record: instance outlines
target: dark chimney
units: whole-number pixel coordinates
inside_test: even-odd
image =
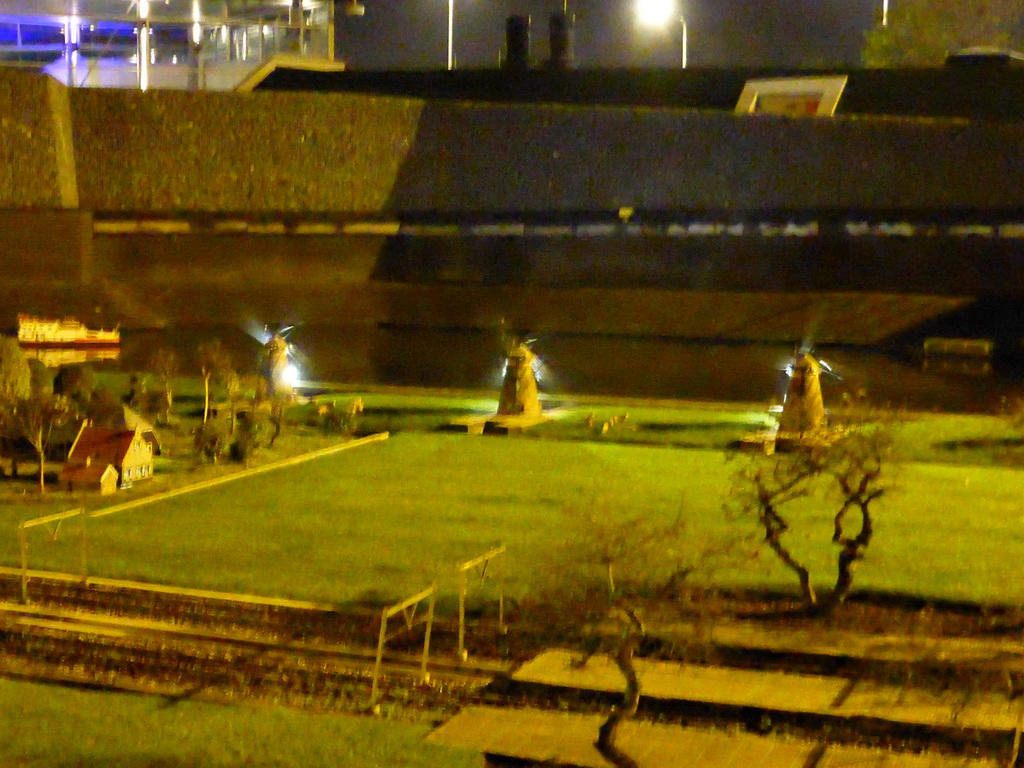
[[[547,63],[548,67],[554,69],[568,69],[574,66],[574,16],[563,12],[556,12],[551,15],[549,23],[550,43],[550,57]]]
[[[506,23],[506,55],[504,66],[507,69],[520,71],[530,69],[530,16],[508,16]]]

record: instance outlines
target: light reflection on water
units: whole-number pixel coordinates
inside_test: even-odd
[[[544,361],[547,375],[542,389],[551,394],[759,402],[770,402],[779,389],[783,370],[793,350],[789,346],[752,344],[702,344],[669,339],[604,336],[540,335],[532,347]],[[496,388],[500,380],[501,354],[496,332],[337,327],[309,325],[292,330],[289,339],[297,349],[302,378],[308,381],[476,389]],[[997,412],[1002,398],[1016,395],[1023,387],[1019,372],[999,370],[980,375],[970,372],[983,366],[956,362],[948,369],[931,361],[927,371],[920,361],[871,350],[824,348],[816,352],[834,368],[838,376],[822,376],[825,398],[841,396],[842,392],[863,393],[875,404],[907,407],[917,410]],[[231,352],[237,367],[248,374],[258,371],[260,344],[238,327],[185,327],[161,331],[124,332],[119,366],[125,370],[144,370],[154,348],[166,345],[177,352],[184,374],[198,373],[198,344],[218,337]]]

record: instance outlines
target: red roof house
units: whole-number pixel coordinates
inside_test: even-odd
[[[152,477],[154,446],[141,429],[125,430],[91,426],[85,422],[69,452],[67,461],[61,471],[60,480],[61,487],[66,490],[100,490],[104,493],[111,492],[111,469],[117,476],[112,488],[128,486],[137,481]]]

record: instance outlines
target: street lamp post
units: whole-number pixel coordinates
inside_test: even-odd
[[[681,9],[681,3],[671,0],[637,0],[636,10],[638,21],[644,26],[666,28],[671,21],[674,13]],[[681,67],[686,69],[688,61],[688,29],[685,16],[681,14],[679,18],[681,29]]]
[[[138,15],[137,38],[137,68],[138,86],[141,91],[146,91],[149,86],[149,82],[151,50],[151,30],[149,14],[150,8],[150,0],[139,0],[137,10]]]
[[[453,46],[454,32],[454,0],[448,0],[448,26],[447,49],[447,70],[453,70],[454,66],[454,50]]]
[[[687,69],[687,57],[688,53],[687,49],[688,45],[688,32],[686,20],[684,16],[680,16],[681,28],[681,69]]]

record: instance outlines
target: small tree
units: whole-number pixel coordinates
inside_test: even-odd
[[[0,335],[0,401],[11,405],[18,400],[29,396],[31,391],[31,373],[26,356],[15,338]]]
[[[351,436],[355,433],[358,427],[359,415],[363,413],[364,408],[362,398],[357,397],[341,409],[335,402],[325,402],[318,405],[313,418],[313,422],[325,435],[336,434]]]
[[[123,397],[123,402],[133,410],[141,412],[148,398],[148,382],[145,374],[134,373],[130,375],[129,384],[129,392]]]
[[[941,66],[948,54],[973,46],[1012,47],[1021,42],[1020,25],[1024,10],[1018,0],[903,0],[894,4],[886,25],[880,23],[867,33],[862,58],[868,67]]]
[[[171,413],[173,406],[173,392],[174,380],[179,372],[177,356],[173,351],[162,346],[154,352],[149,364],[150,369],[158,382],[160,387],[160,404],[157,410],[159,423],[166,425],[170,423]]]
[[[545,582],[536,600],[526,606],[533,620],[545,628],[547,636],[572,643],[583,652],[576,664],[583,667],[594,654],[607,653],[626,679],[621,704],[612,708],[599,730],[595,747],[615,768],[636,768],[637,763],[616,745],[619,726],[637,712],[642,687],[633,658],[649,632],[644,614],[650,609],[672,612],[680,607],[680,585],[696,571],[708,571],[716,558],[729,550],[727,543],[695,543],[681,517],[660,522],[651,513],[625,517],[597,504],[584,512],[572,511],[566,539],[553,553],[552,563],[544,572]]]
[[[267,409],[252,409],[241,421],[234,441],[231,446],[232,457],[236,460],[248,463],[258,452],[268,444],[272,428],[269,421],[269,414]]]
[[[211,460],[215,465],[228,449],[229,443],[220,423],[216,420],[211,420],[195,427],[193,434],[194,445],[200,457]]]
[[[91,394],[84,406],[85,414],[95,426],[108,427],[112,428],[124,424],[124,405],[107,387],[99,386],[92,390]]]
[[[80,404],[88,403],[96,386],[95,373],[90,365],[63,365],[58,369],[53,382],[53,390],[54,394],[60,395],[71,399]]]
[[[54,376],[42,361],[35,359],[28,359],[30,374],[30,389],[33,395],[41,395],[48,396],[54,394]]]
[[[46,453],[51,444],[55,430],[67,423],[77,414],[72,402],[63,396],[46,395],[41,393],[19,401],[12,412],[12,419],[16,430],[31,444],[38,454],[40,491],[45,493],[45,469]]]
[[[864,557],[874,535],[874,511],[879,501],[892,488],[896,465],[893,420],[885,415],[867,413],[859,410],[848,414],[849,423],[832,431],[829,439],[803,444],[789,452],[754,458],[737,473],[731,503],[743,517],[754,520],[763,535],[763,542],[798,580],[802,602],[810,614],[828,614],[843,603],[851,590],[856,566]],[[808,533],[815,519],[821,521],[821,509],[831,510],[831,543],[837,548],[835,581],[827,596],[822,600],[815,591],[807,556],[799,554],[786,536],[797,519],[802,533]],[[850,512],[855,514],[856,522],[850,531]]]
[[[268,443],[268,447],[273,447],[277,439],[280,435],[285,422],[285,416],[287,407],[290,401],[290,397],[275,396],[270,402],[269,407],[269,419],[271,428],[271,432]]]
[[[229,435],[233,436],[235,433],[239,407],[242,403],[244,395],[242,378],[233,370],[224,370],[221,375],[221,380],[226,391],[230,410],[229,419]]]
[[[232,370],[232,364],[229,354],[220,341],[215,339],[211,341],[203,342],[199,345],[199,352],[201,372],[204,386],[204,404],[203,421],[204,425],[209,419],[210,405],[210,393],[211,383],[217,378],[223,377],[225,373]]]

